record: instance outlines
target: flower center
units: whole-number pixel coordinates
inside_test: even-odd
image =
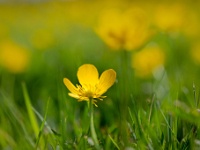
[[[82,96],[89,98],[94,98],[96,87],[89,85],[85,85],[83,86],[78,86],[79,92],[80,92]]]
[[[94,93],[92,91],[88,90],[89,91],[85,91],[84,95],[86,96],[84,97],[93,98]]]

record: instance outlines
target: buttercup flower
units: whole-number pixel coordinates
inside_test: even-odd
[[[151,35],[152,34],[150,31],[149,27],[149,23],[145,13],[142,9],[136,7],[123,12],[120,11],[116,9],[110,10],[104,12],[100,15],[99,20],[98,26],[95,30],[96,32],[102,39],[106,44],[114,50],[122,50],[120,49],[129,50],[133,50],[139,47],[144,44]]]
[[[94,65],[90,64],[85,64],[81,66],[80,66],[78,70],[77,75],[80,85],[78,85],[74,86],[68,78],[64,78],[63,81],[65,85],[71,93],[68,95],[74,98],[79,100],[77,101],[88,101],[91,99],[93,99],[93,105],[94,103],[97,107],[96,102],[98,102],[94,99],[98,99],[101,100],[107,96],[101,96],[114,84],[116,77],[116,72],[112,69],[105,70],[101,75],[99,79],[99,75],[98,71]]]
[[[13,73],[21,73],[25,71],[28,66],[30,59],[30,55],[29,51],[25,48],[16,43],[9,40],[6,40],[0,44],[0,65],[8,70]]]
[[[148,46],[138,52],[133,54],[132,59],[132,66],[135,70],[137,76],[142,77],[148,77],[154,70],[158,68],[158,67],[163,65],[165,61],[165,55],[163,51],[160,47],[156,46]]]

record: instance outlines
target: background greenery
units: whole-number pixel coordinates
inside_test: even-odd
[[[112,68],[117,72],[117,81],[106,93],[107,98],[99,102],[95,110],[95,125],[98,138],[103,149],[198,149],[200,145],[200,111],[199,107],[200,63],[200,27],[199,1],[169,1],[165,2],[153,1],[127,1],[55,1],[41,2],[11,1],[0,4],[0,124],[0,149],[94,149],[89,130],[89,122],[88,107],[85,102],[80,102],[68,96],[68,91],[62,81],[64,77],[69,78],[74,84],[78,83],[76,75],[78,67],[85,63],[90,63],[95,65],[100,73],[107,69]],[[143,10],[146,14],[154,31],[153,35],[139,47],[131,51],[121,50],[114,50],[106,44],[94,30],[99,25],[98,18],[102,11],[109,9],[127,10],[132,7],[137,7]],[[153,43],[158,45],[165,54],[165,62],[156,70],[150,70],[149,76],[138,76],[131,64],[132,55],[140,51],[146,46]],[[159,23],[162,17],[167,19],[166,23]],[[159,14],[164,14],[155,21],[154,17]],[[156,8],[161,5],[163,6],[163,12]],[[145,56],[142,61],[148,63],[147,59]],[[179,7],[171,8],[170,5]]]

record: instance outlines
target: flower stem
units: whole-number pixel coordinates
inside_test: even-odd
[[[94,126],[93,111],[93,99],[91,98],[89,102],[90,112],[90,125],[91,135],[94,142],[94,144],[97,150],[98,149],[99,150],[100,148],[99,144],[95,130]]]
[[[128,110],[127,112],[128,104],[130,99],[131,91],[130,91],[132,80],[130,78],[131,73],[130,60],[130,54],[127,50],[123,49],[121,52],[121,72],[120,76],[121,80],[120,85],[121,88],[119,89],[120,97],[119,105],[120,113],[120,123],[119,128],[121,140],[122,140],[125,146],[128,144],[128,131],[127,120]]]

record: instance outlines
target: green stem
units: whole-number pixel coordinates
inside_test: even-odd
[[[130,77],[131,70],[129,62],[130,53],[127,51],[123,49],[122,51],[121,49],[121,55],[120,53],[121,59],[121,72],[120,80],[121,78],[120,87],[121,87],[119,93],[120,91],[120,102],[119,100],[120,116],[120,135],[122,140],[125,146],[128,144],[128,133],[127,120],[127,116],[128,112],[127,110],[130,97],[131,94],[130,91],[131,82]]]
[[[97,150],[98,149],[99,150],[100,149],[99,144],[95,130],[94,126],[93,111],[93,99],[91,98],[89,102],[90,110],[90,125],[91,135],[94,142],[94,144]]]

